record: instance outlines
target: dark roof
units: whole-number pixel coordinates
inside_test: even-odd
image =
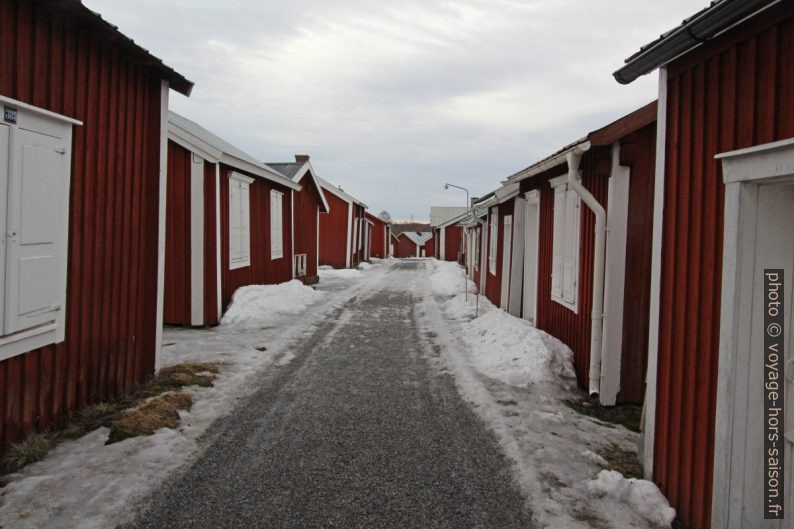
[[[49,0],[44,3],[54,10],[59,11],[71,17],[91,29],[102,37],[124,49],[138,60],[159,72],[163,79],[169,82],[171,88],[189,97],[194,84],[154,55],[118,30],[118,27],[103,19],[101,15],[85,6],[80,0]]]
[[[273,168],[285,176],[291,179],[297,174],[299,170],[303,167],[304,163],[299,163],[293,162],[291,163],[267,163],[268,166]]]
[[[707,41],[739,22],[780,1],[781,0],[713,0],[709,6],[682,21],[680,25],[664,33],[658,38],[642,47],[625,61],[626,65],[613,73],[617,81],[623,84],[628,84],[640,76],[648,73]]]

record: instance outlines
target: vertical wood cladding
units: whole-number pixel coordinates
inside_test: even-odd
[[[794,136],[794,68],[794,5],[784,2],[675,61],[668,67],[665,196],[663,230],[654,465],[654,478],[688,528],[710,527],[719,334],[724,192],[720,165],[713,155]]]
[[[320,265],[325,265],[344,269],[347,265],[346,260],[348,229],[348,214],[349,203],[330,192],[326,191],[325,196],[330,208],[330,213],[320,213]]]
[[[204,325],[215,325],[219,324],[218,311],[218,297],[217,293],[218,283],[217,234],[218,236],[217,221],[218,210],[217,205],[217,174],[218,170],[217,165],[204,161],[204,288],[203,292],[204,298]]]
[[[30,428],[45,428],[65,412],[108,399],[144,380],[154,369],[157,287],[160,107],[161,84],[159,74],[132,59],[127,52],[36,2],[0,0],[0,94],[83,121],[83,125],[74,127],[70,197],[66,321],[66,341],[49,346],[0,362],[0,449],[17,440]]]
[[[452,225],[445,228],[445,261],[457,261],[458,255],[462,248],[463,229],[459,226]],[[439,240],[439,246],[440,244],[440,238]]]
[[[221,231],[221,265],[222,303],[224,311],[230,302],[235,290],[242,286],[260,284],[275,284],[288,281],[292,278],[291,216],[290,189],[257,177],[250,185],[249,191],[250,201],[250,265],[232,270],[229,269],[229,175],[233,170],[221,163],[220,191]],[[271,189],[283,193],[282,224],[283,228],[283,257],[271,260],[270,197]]]
[[[164,324],[189,325],[191,321],[191,161],[191,152],[169,140],[168,145],[168,175],[167,186],[166,251],[164,293]]]
[[[436,247],[436,240],[434,237],[429,239],[425,242],[424,247],[425,251],[424,256],[431,257],[435,255]]]
[[[395,250],[395,257],[402,258],[411,257],[415,257],[417,254],[417,245],[410,239],[406,235],[400,234],[397,238],[397,242]]]
[[[380,258],[385,258],[386,256],[387,225],[379,218],[367,213],[365,217],[373,222],[371,234],[371,257]]]
[[[301,191],[294,192],[294,206],[295,210],[294,223],[295,237],[294,235],[295,254],[307,254],[306,282],[312,283],[318,279],[317,264],[317,240],[318,234],[317,223],[321,201],[313,179],[308,172],[299,182],[302,187]]]
[[[490,270],[486,269],[486,295],[491,302],[498,307],[501,299],[502,263],[504,257],[504,218],[509,215],[513,215],[514,207],[514,200],[511,199],[497,206],[498,210],[497,235],[497,246],[495,274],[491,274]],[[488,225],[490,226],[492,206],[489,210]],[[489,227],[488,232],[488,237],[491,236]],[[487,255],[485,265],[488,266]],[[505,258],[510,259],[510,255]]]

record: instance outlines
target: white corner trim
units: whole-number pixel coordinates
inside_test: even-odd
[[[345,267],[350,269],[351,265],[351,240],[352,234],[353,212],[354,204],[349,201],[348,206],[347,234],[346,237],[346,250]]]
[[[290,190],[290,230],[291,260],[292,278],[295,279],[296,277],[296,272],[294,264],[295,263],[294,232],[295,225],[294,208],[294,190]],[[283,233],[282,236],[283,239]]]
[[[160,150],[159,173],[159,202],[158,225],[158,249],[156,317],[154,370],[159,371],[162,359],[162,340],[164,309],[165,259],[166,245],[166,218],[168,147],[169,85],[168,81],[161,81],[160,110]]]
[[[191,325],[200,326],[204,324],[204,235],[204,159],[195,154],[191,153],[190,196],[190,254],[191,298],[190,306],[191,310]]]
[[[657,380],[660,303],[664,207],[665,169],[667,94],[667,68],[659,68],[659,93],[657,115],[657,129],[652,240],[652,255],[650,291],[648,357],[646,380],[642,448],[642,458],[644,477],[651,481],[653,477],[653,473]]]
[[[568,178],[567,174],[549,179],[549,183],[552,189],[553,188],[560,187],[560,186],[567,185],[568,179]]]
[[[794,174],[794,138],[788,139],[715,155],[715,159],[722,161],[723,180],[725,184],[758,180],[767,180],[774,178],[789,176]]]
[[[219,323],[222,316],[223,311],[222,302],[222,271],[221,246],[222,242],[221,231],[221,210],[220,193],[221,189],[220,176],[220,164],[215,162],[215,205],[216,227],[216,245],[215,249],[216,267],[216,297],[217,316]]]

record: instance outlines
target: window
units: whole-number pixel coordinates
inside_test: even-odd
[[[577,312],[579,249],[580,198],[574,190],[568,188],[567,175],[553,179],[550,183],[554,191],[553,246],[552,281],[551,299],[572,310]]]
[[[232,172],[229,181],[229,226],[230,248],[230,269],[236,269],[250,265],[250,185],[254,180],[238,173]]]
[[[0,343],[0,361],[46,345],[61,342],[65,339],[68,226],[68,206],[70,182],[72,127],[79,122],[0,97],[4,120],[0,125],[0,234]]]
[[[498,207],[493,207],[490,211],[489,234],[489,248],[488,261],[489,271],[492,275],[496,275],[496,257],[498,237]]]
[[[271,261],[283,257],[283,193],[271,189],[270,196],[270,221],[271,243]]]
[[[300,278],[306,276],[307,258],[307,254],[296,254],[294,263],[295,269],[295,277]]]

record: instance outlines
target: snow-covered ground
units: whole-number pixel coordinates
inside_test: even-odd
[[[442,348],[438,360],[439,368],[452,373],[461,394],[496,433],[505,452],[513,461],[516,478],[525,492],[539,527],[568,529],[598,527],[669,527],[676,513],[653,482],[624,478],[620,473],[603,469],[608,463],[597,452],[615,445],[625,451],[636,452],[639,436],[621,426],[609,425],[575,412],[561,401],[582,397],[574,391],[576,386],[571,351],[562,342],[495,307],[484,297],[461,294],[465,271],[458,265],[430,260],[432,293],[426,295],[420,309],[428,331],[435,332]],[[478,318],[474,317],[479,302]]]
[[[168,475],[195,458],[209,440],[201,437],[217,418],[230,412],[237,403],[255,390],[263,377],[292,361],[291,344],[309,333],[330,312],[383,275],[386,267],[379,264],[364,272],[352,270],[333,278],[333,292],[325,292],[325,280],[321,280],[319,291],[294,281],[279,285],[243,287],[237,291],[221,326],[209,329],[165,329],[163,340],[163,365],[171,365],[186,362],[215,362],[221,364],[221,370],[212,388],[189,388],[195,403],[189,412],[181,412],[181,425],[177,430],[163,429],[151,436],[134,438],[106,446],[108,430],[103,428],[76,440],[62,443],[44,460],[25,468],[0,490],[0,528],[78,528],[85,529],[114,527],[129,520],[134,514],[132,506],[158,486]],[[321,277],[330,272],[321,270]]]

